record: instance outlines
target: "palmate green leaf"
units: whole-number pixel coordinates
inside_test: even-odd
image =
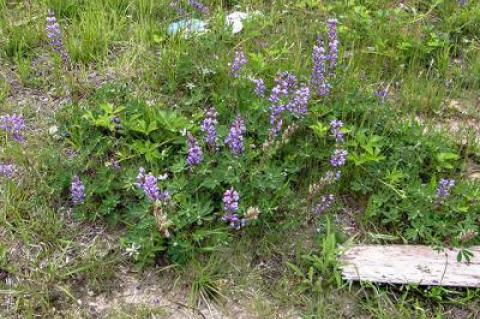
[[[327,133],[329,129],[329,127],[325,125],[321,122],[317,122],[316,124],[310,126],[310,130],[311,128],[317,138],[322,139],[324,138]]]
[[[200,187],[206,188],[212,190],[216,188],[221,184],[220,180],[214,177],[208,177],[204,179],[200,185]]]
[[[162,154],[157,148],[161,145],[157,143],[153,143],[148,140],[144,141],[140,140],[136,140],[130,147],[133,153],[143,155],[148,162],[153,163],[164,158],[168,155],[168,148],[162,150]]]
[[[454,168],[454,164],[460,157],[458,154],[449,152],[442,152],[444,153],[440,153],[436,154],[437,166],[437,171],[441,171],[445,169],[450,170]]]
[[[361,166],[365,164],[375,162],[379,162],[385,160],[385,156],[380,154],[379,151],[374,151],[374,154],[364,153],[351,153],[348,157],[349,160],[353,161],[354,165],[357,166]]]
[[[465,260],[468,264],[471,260],[471,259],[474,255],[472,252],[467,249],[462,248],[458,253],[456,258],[457,262],[462,262],[460,261]]]
[[[259,53],[249,53],[248,55],[248,59],[249,63],[251,63],[253,68],[256,70],[261,71],[265,69],[266,65],[265,59],[263,55]]]
[[[192,125],[186,118],[175,112],[172,112],[160,110],[156,115],[156,119],[160,128],[171,132],[178,133],[183,130],[191,130]]]
[[[135,115],[129,120],[125,122],[125,128],[129,130],[134,132],[143,134],[147,136],[148,136],[154,132],[159,129],[158,128],[157,123],[154,121],[148,121],[142,118],[140,114],[136,114],[138,115]]]
[[[189,227],[193,225],[201,225],[205,221],[212,220],[213,216],[213,209],[210,205],[210,201],[200,201],[189,199],[182,203],[180,203],[179,208],[175,214],[171,216],[172,221],[175,226],[176,231],[179,231],[185,227]]]
[[[102,202],[99,210],[100,214],[106,216],[110,215],[115,212],[115,210],[117,206],[120,202],[120,195],[116,194],[111,194],[107,196],[106,196],[104,200]]]
[[[177,159],[177,160],[174,164],[170,166],[170,171],[173,173],[180,173],[186,170],[186,159],[180,159],[182,160]]]

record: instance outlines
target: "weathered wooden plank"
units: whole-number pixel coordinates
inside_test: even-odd
[[[342,270],[342,277],[346,280],[399,284],[412,284],[469,287],[480,287],[480,246],[468,248],[474,255],[469,262],[457,262],[458,249],[447,249],[439,252],[428,246],[412,245],[359,245],[347,249],[340,255],[340,263]]]

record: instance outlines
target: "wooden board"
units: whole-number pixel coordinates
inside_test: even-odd
[[[359,245],[347,249],[340,256],[340,263],[342,270],[342,277],[346,280],[363,281],[384,283],[452,286],[467,287],[480,287],[480,246],[468,248],[474,255],[469,262],[457,262],[458,249],[446,249],[439,252],[428,246],[410,245]]]

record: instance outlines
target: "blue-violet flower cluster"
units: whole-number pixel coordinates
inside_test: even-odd
[[[264,97],[266,88],[264,83],[263,79],[253,79],[252,81],[255,85],[255,91],[254,89],[255,94],[259,97]]]
[[[204,139],[208,146],[212,151],[216,150],[217,136],[216,126],[218,122],[217,117],[218,113],[217,113],[215,108],[213,107],[209,107],[205,113],[204,119],[201,125],[201,130],[204,134]]]
[[[337,32],[337,19],[330,19],[327,21],[328,45],[328,54],[327,54],[324,43],[320,35],[317,39],[317,42],[312,51],[312,62],[313,64],[311,78],[311,85],[319,97],[324,97],[330,94],[331,86],[328,82],[327,77],[334,76],[338,60],[338,50],[339,42]]]
[[[385,104],[386,101],[388,96],[388,88],[386,87],[380,87],[375,94],[376,95],[378,99],[381,104]]]
[[[68,56],[64,47],[62,39],[62,33],[60,27],[54,14],[51,10],[46,19],[46,28],[47,36],[50,42],[49,43],[53,50],[59,54],[64,62],[68,61]]]
[[[290,112],[296,117],[298,118],[302,117],[306,114],[308,109],[307,108],[310,97],[310,91],[309,87],[305,86],[303,86],[295,91],[291,100],[286,106],[286,109]]]
[[[317,39],[317,44],[313,48],[312,56],[313,68],[312,66],[311,83],[312,87],[315,89],[318,96],[323,97],[328,95],[330,91],[330,86],[327,82],[326,77],[326,62],[328,58],[326,54],[323,41],[320,36]]]
[[[22,131],[26,128],[25,124],[24,119],[21,115],[12,114],[14,115],[5,115],[0,117],[0,129],[12,135],[13,139],[18,142],[24,142],[24,138],[22,134]]]
[[[314,213],[316,214],[320,214],[331,207],[334,202],[335,198],[333,194],[329,194],[329,195],[322,196],[314,209]]]
[[[188,4],[195,10],[202,14],[208,14],[209,10],[207,6],[206,6],[202,3],[196,0],[188,0]]]
[[[143,190],[148,199],[153,202],[158,202],[156,201],[164,202],[169,200],[170,196],[168,192],[161,192],[158,187],[157,183],[158,181],[157,177],[153,176],[154,175],[150,173],[145,175],[145,169],[141,167],[138,174],[136,178],[136,186]]]
[[[341,167],[345,165],[348,153],[346,150],[340,149],[336,149],[332,155],[330,161],[330,165],[331,163],[332,167],[337,168]]]
[[[185,10],[179,6],[179,0],[175,0],[170,2],[169,6],[175,10],[179,15],[183,15],[185,14]]]
[[[13,179],[15,172],[15,168],[13,164],[0,164],[0,177],[4,177],[11,180],[12,179]]]
[[[229,190],[226,190],[223,196],[223,205],[225,214],[222,218],[222,221],[229,223],[230,227],[237,230],[246,225],[246,219],[240,219],[236,213],[238,211],[240,198],[238,192],[231,187]]]
[[[73,205],[79,205],[84,203],[85,197],[85,188],[78,176],[74,176],[72,179],[71,186],[71,196]]]
[[[246,132],[246,127],[243,119],[238,115],[234,121],[225,140],[225,143],[229,148],[231,152],[234,156],[240,156],[244,151],[244,135]]]
[[[187,165],[190,167],[199,165],[202,162],[203,158],[203,153],[201,148],[196,139],[189,133],[188,132],[187,138],[188,152],[187,161]]]
[[[338,48],[339,42],[337,32],[337,25],[338,21],[335,19],[331,19],[327,20],[327,25],[329,45],[329,71],[330,75],[334,75],[337,64],[338,58]]]
[[[307,108],[310,97],[310,89],[304,85],[298,88],[297,79],[295,76],[287,72],[283,72],[278,75],[275,80],[275,85],[272,89],[269,99],[270,105],[270,137],[273,138],[277,136],[282,129],[283,124],[283,120],[282,116],[285,109],[298,118],[303,117],[307,111]]]
[[[441,179],[438,184],[437,189],[436,196],[438,201],[441,201],[447,198],[450,194],[451,187],[452,188],[453,188],[455,184],[455,180],[451,179]]]
[[[234,54],[234,58],[233,62],[231,66],[231,73],[234,78],[239,78],[242,67],[247,63],[247,60],[245,55],[243,51],[239,50],[236,50]]]
[[[344,140],[344,135],[341,129],[343,126],[343,122],[335,119],[336,120],[332,120],[330,124],[330,131],[332,135],[335,139],[336,143],[342,143]]]

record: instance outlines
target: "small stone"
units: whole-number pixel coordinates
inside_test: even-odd
[[[475,172],[471,174],[470,173],[469,178],[472,180],[476,180],[474,181],[480,180],[480,172]]]

